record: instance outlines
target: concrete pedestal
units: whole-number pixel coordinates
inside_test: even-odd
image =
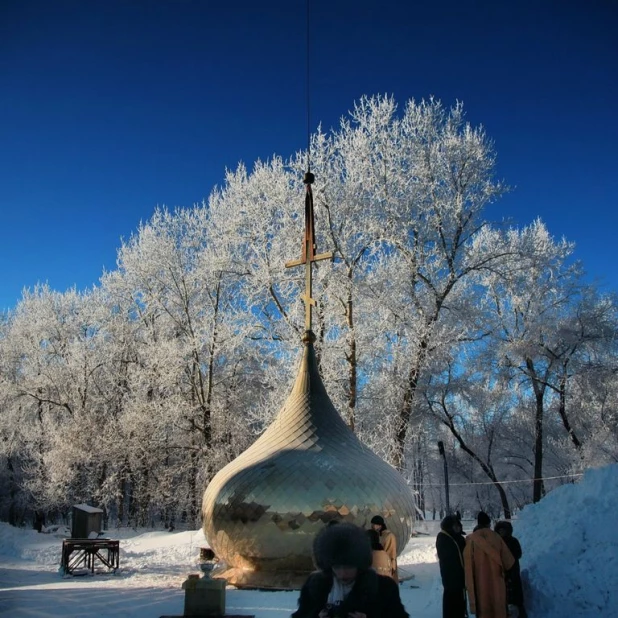
[[[225,592],[226,582],[221,580],[216,580],[204,577],[200,578],[199,575],[189,575],[188,579],[181,585],[185,592],[184,616],[188,617],[207,616],[225,616]]]

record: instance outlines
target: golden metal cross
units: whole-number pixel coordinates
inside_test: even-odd
[[[314,180],[314,175],[308,171],[305,175],[304,182],[306,186],[305,209],[305,231],[301,254],[301,258],[297,260],[293,260],[285,263],[285,267],[288,268],[305,264],[305,293],[301,296],[305,304],[305,330],[311,331],[312,323],[312,307],[317,306],[315,299],[312,298],[312,262],[333,258],[333,252],[328,252],[317,255],[316,248],[314,225],[313,197],[311,186]]]

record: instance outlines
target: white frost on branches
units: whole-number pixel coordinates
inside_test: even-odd
[[[335,261],[315,266],[314,295],[318,302],[314,326],[320,369],[330,395],[346,421],[363,440],[404,473],[417,492],[420,509],[442,509],[441,465],[434,442],[444,440],[454,486],[452,508],[512,511],[549,489],[537,477],[563,475],[618,458],[616,300],[585,284],[571,242],[555,240],[540,219],[524,229],[491,224],[486,212],[508,188],[494,177],[495,152],[483,129],[468,125],[461,103],[449,109],[436,100],[407,103],[401,112],[391,97],[363,97],[335,131],[315,133],[311,142],[318,250],[335,252]],[[197,519],[202,488],[219,469],[246,448],[264,429],[285,399],[294,376],[303,328],[302,273],[283,264],[300,256],[303,227],[303,181],[307,154],[301,151],[287,160],[277,157],[230,171],[204,204],[172,212],[159,208],[118,251],[117,269],[103,274],[100,285],[88,291],[58,293],[42,285],[28,292],[0,324],[0,516],[16,521],[35,510],[61,514],[74,502],[96,501],[118,520],[138,524]],[[530,480],[528,485],[501,481]]]

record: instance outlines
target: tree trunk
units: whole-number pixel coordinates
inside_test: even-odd
[[[194,528],[197,527],[198,521],[198,508],[197,485],[197,477],[198,473],[197,464],[197,450],[193,450],[191,454],[190,476],[189,480],[190,490],[190,511],[189,516],[191,524]]]
[[[127,498],[127,485],[126,472],[122,470],[119,482],[119,488],[120,496],[118,500],[117,515],[119,525],[125,525],[125,501]]]
[[[425,498],[424,473],[423,460],[421,454],[421,447],[422,443],[420,437],[416,436],[414,439],[413,459],[413,486],[417,499],[417,506],[424,514],[426,505]]]
[[[511,511],[507,495],[502,485],[498,480],[491,464],[483,461],[465,442],[455,426],[451,417],[447,414],[448,420],[440,419],[450,430],[462,449],[479,464],[481,468],[491,481],[498,491],[504,513],[505,519],[511,519]]]
[[[533,491],[533,503],[539,502],[545,493],[543,479],[543,445],[544,401],[545,385],[538,378],[532,359],[526,358],[526,365],[530,376],[532,380],[532,384],[535,396],[535,421],[534,466]]]
[[[139,497],[138,514],[138,519],[139,525],[144,527],[148,525],[148,518],[150,503],[150,492],[149,488],[150,476],[150,471],[147,465],[143,465],[141,472],[141,488],[138,492]]]
[[[578,451],[581,451],[582,444],[571,425],[567,416],[566,409],[566,394],[567,376],[565,371],[561,377],[559,388],[559,406],[558,410],[564,427],[568,434],[572,442]]]
[[[416,356],[412,363],[409,374],[405,392],[400,410],[396,420],[396,424],[395,445],[393,457],[393,464],[397,470],[402,471],[405,467],[405,447],[409,425],[412,416],[413,408],[417,390],[420,370],[426,356],[427,347],[428,343],[426,339],[422,339],[419,343],[416,352]]]
[[[349,380],[348,399],[348,424],[353,433],[355,430],[355,415],[357,399],[357,346],[353,312],[353,303],[351,287],[351,282],[352,272],[350,268],[348,275],[350,282],[350,286],[348,290],[348,296],[345,311],[346,318],[350,340],[349,345],[349,352],[345,355],[349,366],[348,378]]]
[[[134,474],[130,470],[128,474],[127,493],[127,522],[129,526],[137,526],[136,517],[136,501],[135,496],[136,490],[136,486]]]
[[[9,525],[13,526],[17,526],[16,515],[16,506],[15,501],[16,491],[16,487],[14,471],[14,467],[12,461],[12,459],[9,455],[7,458],[7,466],[9,473],[9,498],[8,521]]]

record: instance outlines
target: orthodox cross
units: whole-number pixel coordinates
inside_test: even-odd
[[[301,258],[297,260],[293,260],[284,264],[287,269],[305,264],[305,291],[302,298],[305,303],[305,331],[311,331],[312,323],[312,307],[316,306],[316,301],[312,297],[312,263],[321,260],[333,258],[333,253],[329,252],[318,254],[316,252],[316,247],[314,225],[314,219],[313,198],[311,186],[314,181],[314,175],[310,172],[306,172],[304,182],[306,186],[305,209],[305,231],[301,254]]]

